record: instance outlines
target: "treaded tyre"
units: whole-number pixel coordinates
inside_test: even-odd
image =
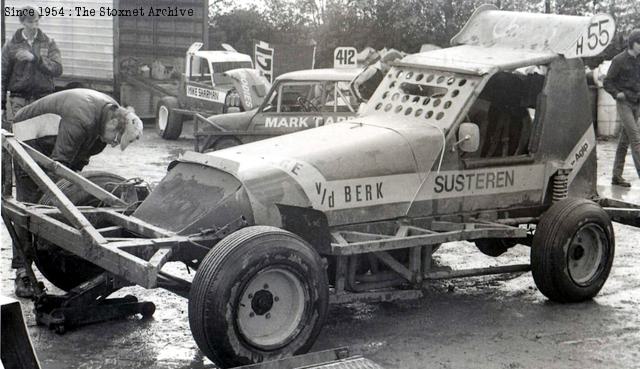
[[[578,302],[590,299],[598,294],[609,275],[614,257],[615,246],[614,231],[608,214],[597,204],[589,200],[570,198],[557,203],[544,213],[534,235],[531,256],[532,275],[539,290],[549,299],[558,302]]]
[[[179,138],[182,131],[183,123],[182,115],[180,115],[172,110],[179,108],[179,101],[174,97],[168,96],[162,98],[158,103],[156,109],[156,126],[158,134],[164,139],[169,140],[175,140]]]
[[[62,290],[68,291],[82,283],[87,281],[101,274],[105,270],[41,238],[35,238],[35,263],[37,267],[47,280]],[[70,199],[73,204],[81,206],[101,206],[100,201],[68,181],[63,179],[57,183],[58,188]],[[125,178],[114,174],[100,171],[88,171],[80,174],[94,183],[119,197],[121,192],[117,187],[118,183],[124,182]],[[38,202],[43,205],[54,205],[54,197],[46,193]]]
[[[223,239],[203,259],[193,280],[189,298],[189,323],[195,340],[199,347],[210,359],[223,367],[231,367],[277,359],[307,352],[319,334],[328,310],[328,290],[327,277],[320,258],[316,251],[302,239],[291,233],[274,227],[254,226],[241,229]]]

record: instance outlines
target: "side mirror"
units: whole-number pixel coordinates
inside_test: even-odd
[[[461,123],[458,132],[458,140],[457,144],[461,151],[470,153],[475,152],[479,149],[480,139],[480,131],[478,125],[474,123]]]

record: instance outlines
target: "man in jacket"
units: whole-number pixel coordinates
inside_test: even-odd
[[[109,144],[113,147],[119,145],[122,151],[131,143],[141,137],[143,128],[141,120],[135,115],[132,109],[120,107],[115,100],[104,94],[90,89],[72,89],[54,93],[44,97],[21,109],[16,113],[13,128],[14,136],[52,159],[75,171],[81,171],[89,162],[90,157],[99,153]],[[30,177],[20,168],[16,166],[16,200],[24,202],[37,203],[43,194]],[[11,268],[16,269],[15,293],[20,297],[29,297],[33,292],[24,269],[24,261],[16,255],[15,244]],[[31,238],[25,229],[17,228],[18,236],[21,242],[29,243]]]
[[[616,99],[617,110],[623,126],[614,161],[612,184],[627,187],[632,185],[622,177],[627,150],[630,145],[633,160],[639,177],[640,177],[640,123],[639,119],[640,111],[640,29],[635,29],[628,36],[628,48],[614,57],[604,82],[604,89]]]
[[[19,20],[23,28],[18,29],[13,36],[2,48],[1,65],[2,70],[1,79],[3,109],[6,103],[11,104],[10,109],[13,113],[17,112],[20,108],[54,91],[54,78],[60,76],[63,70],[61,62],[60,52],[55,42],[39,29],[40,14],[32,6],[25,6],[20,13]],[[6,101],[6,95],[9,90],[11,97]]]
[[[24,106],[54,91],[54,77],[60,76],[63,70],[60,57],[60,52],[53,39],[51,39],[39,29],[40,15],[34,7],[28,6],[21,9],[19,20],[23,27],[17,30],[11,39],[7,41],[2,48],[1,57],[1,88],[0,92],[2,104],[2,128],[10,131],[15,112]],[[11,161],[3,149],[2,172],[4,176],[9,176],[11,172]],[[2,192],[6,193],[12,190],[7,187],[9,182],[4,181],[2,187]],[[10,92],[10,96],[7,100],[7,92]]]

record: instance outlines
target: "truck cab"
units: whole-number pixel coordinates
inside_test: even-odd
[[[184,119],[193,117],[195,113],[208,115],[222,114],[232,111],[241,111],[250,110],[261,103],[264,96],[270,85],[266,79],[253,69],[253,63],[250,56],[236,51],[229,45],[224,45],[226,50],[200,50],[202,43],[196,41],[186,52],[184,73],[180,77],[177,96],[167,96],[158,101],[156,117],[157,129],[160,136],[166,139],[177,139],[182,131],[182,123]]]
[[[185,63],[185,72],[181,81],[185,85],[181,85],[180,91],[184,91],[184,95],[180,96],[182,104],[191,106],[195,111],[221,113],[224,107],[228,108],[234,106],[241,107],[237,90],[233,95],[227,93],[235,87],[232,77],[226,72],[236,69],[253,69],[253,63],[250,56],[230,50],[202,50],[196,49],[197,43],[188,50]]]

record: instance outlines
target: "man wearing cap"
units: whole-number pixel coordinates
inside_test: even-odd
[[[628,36],[628,48],[614,57],[604,82],[604,89],[616,99],[617,112],[622,122],[623,126],[614,161],[612,184],[629,188],[631,184],[622,177],[627,150],[630,145],[633,160],[639,177],[640,177],[640,60],[640,29],[635,29]]]
[[[402,58],[402,54],[394,49],[388,50],[384,49],[379,52],[372,53],[368,59],[374,58],[372,59],[367,67],[352,80],[350,87],[353,93],[360,101],[365,102],[371,97],[390,68],[390,63],[395,60]]]
[[[19,20],[23,27],[17,30],[11,39],[2,47],[1,70],[2,105],[3,109],[10,103],[10,109],[14,114],[22,107],[54,91],[54,78],[60,76],[63,70],[60,52],[55,42],[39,29],[40,14],[32,6],[27,6],[21,9]],[[11,94],[7,102],[6,94],[8,90]]]
[[[16,137],[52,159],[75,171],[81,171],[89,162],[90,157],[103,151],[107,144],[113,147],[119,145],[122,151],[132,142],[141,138],[143,128],[141,120],[136,116],[131,108],[120,107],[116,101],[107,95],[90,89],[71,89],[48,95],[22,108],[16,113],[13,131]],[[16,168],[16,200],[24,202],[37,203],[42,195],[37,186],[26,173],[19,168]],[[15,293],[20,297],[27,297],[32,294],[32,289],[24,269],[24,262],[16,256],[15,244],[11,268],[16,269]],[[18,235],[22,242],[29,242],[29,234],[25,229],[17,228]]]

